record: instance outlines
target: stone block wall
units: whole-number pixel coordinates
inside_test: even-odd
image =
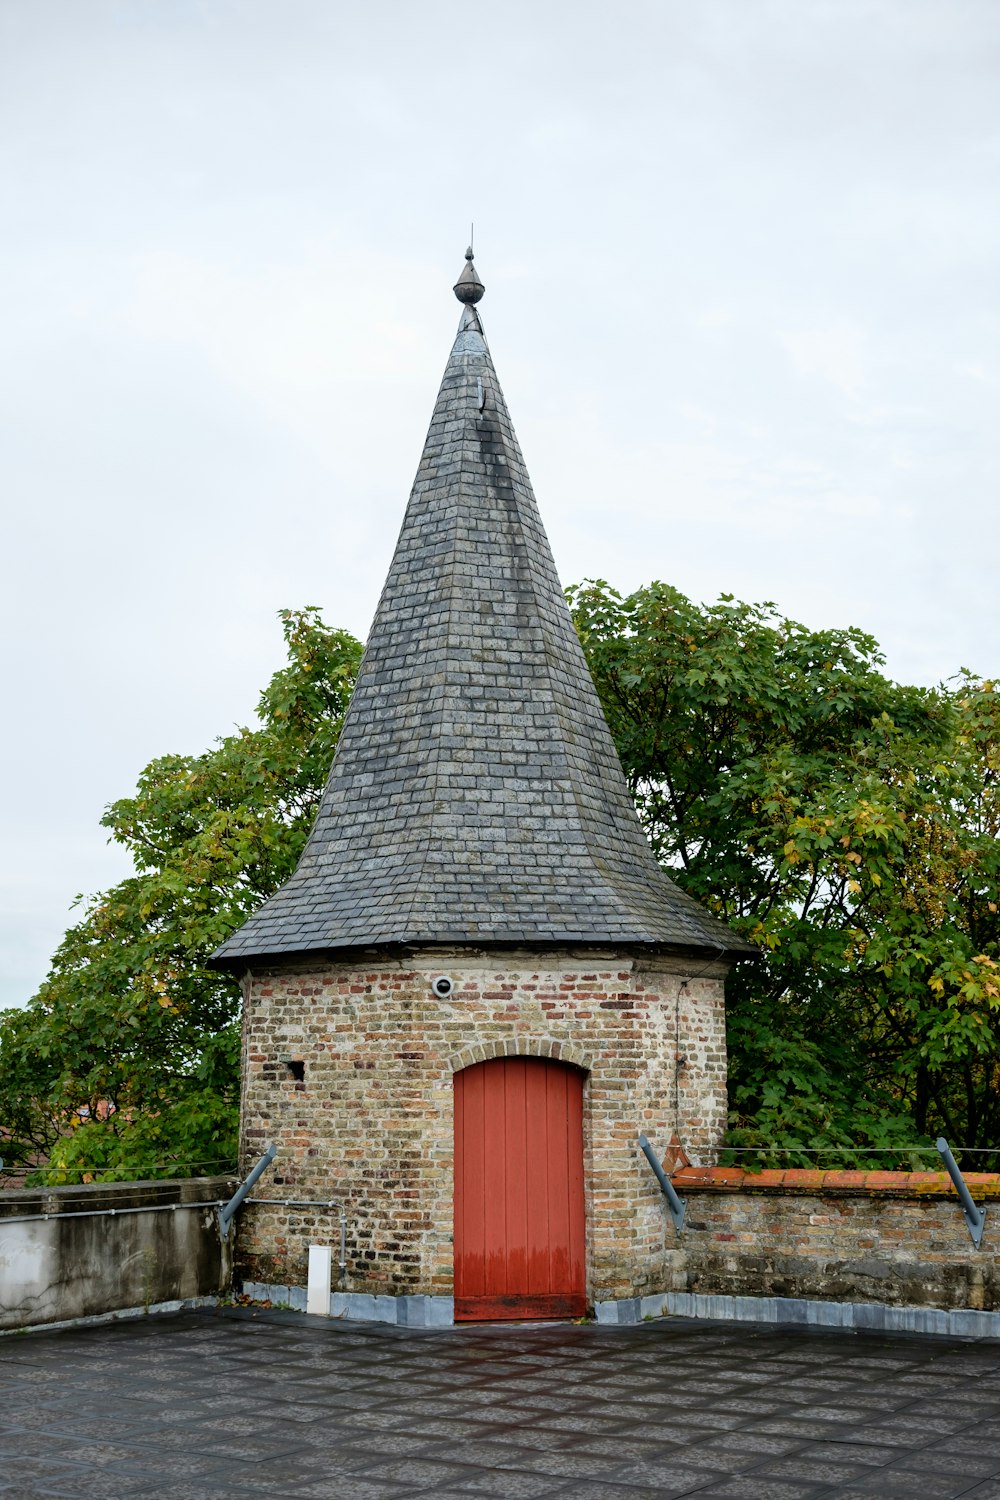
[[[726,1069],[723,988],[725,966],[598,952],[479,952],[461,949],[396,960],[384,956],[316,968],[286,967],[251,975],[246,982],[241,1160],[247,1167],[272,1140],[280,1153],[258,1196],[344,1203],[347,1215],[347,1274],[338,1290],[350,1293],[451,1296],[453,1281],[453,1076],[467,1065],[506,1053],[553,1057],[584,1069],[584,1160],[587,1204],[589,1293],[592,1299],[641,1296],[667,1286],[672,1228],[664,1225],[658,1187],[636,1143],[640,1130],[663,1145],[677,1132],[694,1160],[710,1161],[726,1124]],[[243,1210],[238,1231],[236,1274],[249,1282],[303,1286],[309,1242],[337,1243],[336,1212],[256,1204]],[[443,1001],[430,988],[435,975],[449,975],[455,986]]]
[[[985,1232],[978,1250],[971,1238],[955,1191],[945,1173],[838,1172],[797,1170],[751,1174],[734,1170],[680,1168],[672,1178],[687,1207],[682,1233],[672,1235],[668,1291],[720,1297],[787,1298],[946,1309],[1000,1310],[1000,1175],[967,1173],[966,1179],[976,1203],[987,1206]]]

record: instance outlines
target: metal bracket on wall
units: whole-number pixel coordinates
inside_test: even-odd
[[[227,1233],[240,1206],[260,1177],[277,1155],[277,1146],[271,1143],[231,1199],[219,1211],[220,1226],[224,1234]]]
[[[668,1209],[676,1231],[680,1231],[683,1227],[685,1215],[685,1206],[673,1186],[645,1135],[640,1133],[639,1138],[640,1146],[649,1163],[668,1202]]]
[[[969,1231],[975,1247],[979,1249],[983,1235],[987,1209],[979,1209],[974,1202],[960,1170],[948,1144],[944,1138],[938,1138],[935,1144],[958,1194]]]

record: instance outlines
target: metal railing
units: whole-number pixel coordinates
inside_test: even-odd
[[[23,1215],[0,1216],[0,1228],[10,1224],[38,1221],[72,1219],[85,1217],[118,1216],[147,1213],[164,1212],[173,1212],[200,1209],[221,1209],[224,1200],[219,1199],[199,1202],[182,1202],[152,1205],[112,1207],[103,1209],[41,1212]]]

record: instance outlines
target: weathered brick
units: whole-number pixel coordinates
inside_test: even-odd
[[[726,1123],[722,970],[688,979],[679,960],[644,958],[628,968],[611,967],[595,982],[593,956],[452,952],[365,969],[365,993],[359,994],[357,968],[331,962],[311,982],[323,995],[323,1019],[313,1039],[299,1048],[306,1075],[297,1087],[270,1065],[288,1050],[305,1005],[303,974],[293,969],[254,976],[245,1008],[243,1136],[247,1163],[263,1138],[276,1141],[283,1197],[344,1201],[348,1215],[349,1275],[344,1289],[379,1292],[450,1294],[453,1184],[453,1075],[471,1062],[506,1055],[556,1056],[586,1070],[584,1161],[588,1209],[589,1290],[594,1299],[642,1295],[666,1289],[674,1231],[662,1212],[660,1191],[636,1142],[641,1129],[662,1153],[676,1134],[693,1160],[710,1162]],[[257,1204],[245,1212],[239,1229],[238,1260],[247,1280],[304,1283],[307,1247],[317,1232],[302,1219],[282,1220],[277,1210]],[[562,989],[572,995],[579,984],[592,993],[628,1000],[629,1016],[597,1005],[586,1021],[545,1011],[541,996]],[[442,972],[457,981],[448,1001],[433,996],[429,980]],[[498,1008],[489,997],[500,989],[515,1002]],[[336,1217],[321,1218],[335,1244]],[[683,984],[687,1030],[676,1003]]]

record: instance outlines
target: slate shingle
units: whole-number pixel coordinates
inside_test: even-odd
[[[294,874],[214,955],[217,966],[242,969],[267,959],[382,944],[525,942],[663,946],[737,955],[746,945],[671,882],[655,860],[641,829],[565,600],[477,312],[466,306],[443,379],[400,534],[314,829]]]

